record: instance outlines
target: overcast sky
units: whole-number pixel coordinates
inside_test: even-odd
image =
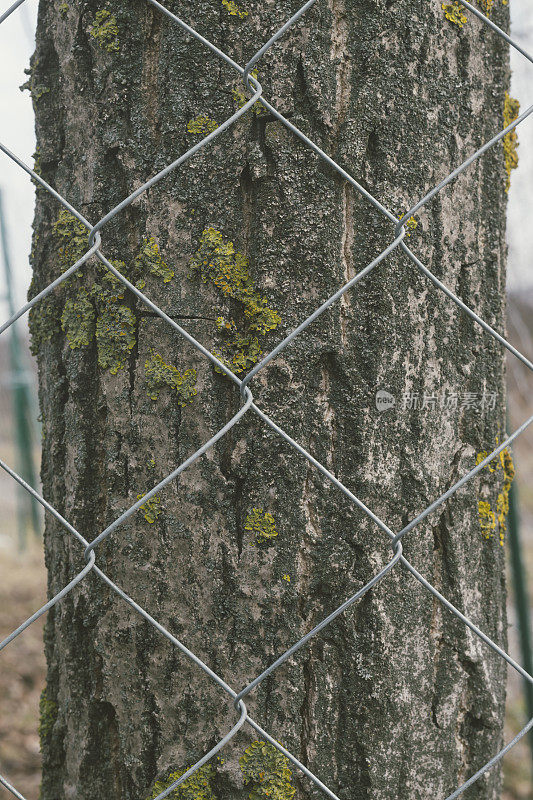
[[[33,165],[34,140],[32,110],[29,92],[20,92],[19,87],[26,79],[24,72],[34,47],[33,37],[37,8],[37,0],[27,0],[0,27],[0,140],[28,164]],[[533,222],[531,213],[533,205],[533,115],[519,127],[519,167],[512,175],[509,205],[508,239],[509,243],[509,286],[515,288],[533,287],[533,270],[531,264],[533,249]],[[34,189],[28,177],[4,155],[0,152],[0,186],[10,239],[11,260],[15,276],[17,306],[23,303],[30,278],[28,255],[31,245],[31,224],[33,213]],[[533,53],[533,15],[530,0],[511,0],[512,34],[525,49]],[[513,70],[512,94],[520,100],[522,109],[533,102],[533,66],[512,49],[511,60]],[[12,0],[0,0],[0,12],[8,7]],[[490,81],[490,70],[485,77]]]

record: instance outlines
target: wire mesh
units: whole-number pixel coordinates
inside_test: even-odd
[[[241,400],[240,410],[201,447],[89,542],[52,505],[25,482],[22,477],[1,460],[0,467],[31,495],[84,547],[85,567],[60,591],[0,643],[0,651],[70,592],[92,572],[233,699],[237,721],[215,746],[154,799],[162,800],[221,750],[245,724],[279,751],[319,789],[333,800],[339,800],[336,794],[249,715],[244,700],[262,681],[348,608],[355,603],[399,564],[472,632],[528,682],[533,684],[533,677],[461,612],[415,569],[403,554],[402,539],[514,441],[533,421],[532,415],[487,456],[399,531],[394,532],[326,468],[256,405],[249,385],[252,379],[331,305],[366,276],[399,247],[420,271],[441,291],[527,368],[533,372],[533,363],[455,295],[418,259],[405,242],[407,221],[438,193],[533,112],[533,104],[449,174],[399,219],[271,104],[263,95],[262,85],[250,72],[260,59],[318,0],[308,0],[255,54],[244,68],[156,0],[145,0],[238,73],[251,97],[242,107],[185,153],[152,177],[93,225],[63,197],[0,142],[0,149],[86,227],[88,232],[88,249],[80,259],[0,326],[0,334],[74,273],[81,269],[93,255],[147,307],[194,347],[238,387]],[[97,547],[153,496],[196,461],[247,414],[255,414],[371,519],[390,539],[392,555],[388,563],[361,588],[294,644],[245,687],[236,691],[128,595],[99,568],[96,559]],[[393,225],[391,242],[376,258],[326,300],[241,379],[122,275],[103,254],[101,232],[107,223],[129,206],[137,198],[221,135],[257,103],[261,103],[265,109],[330,166]],[[444,800],[454,800],[496,764],[533,726],[533,717],[515,737]],[[532,63],[533,59],[520,45],[466,0],[457,2]],[[19,800],[26,798],[0,774],[0,784]],[[26,0],[17,0],[0,17],[1,24]]]

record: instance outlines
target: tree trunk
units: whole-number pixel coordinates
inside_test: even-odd
[[[97,565],[237,691],[373,576],[392,556],[389,538],[251,411],[220,442],[96,548]],[[393,240],[393,226],[287,129],[258,106],[103,228],[102,251],[160,307],[242,376],[258,359]],[[492,450],[504,430],[503,350],[440,292],[397,250],[307,329],[250,384],[256,403],[396,532]],[[250,714],[343,800],[443,799],[501,748],[506,666],[435,600],[400,564],[386,578],[256,688],[246,700]],[[320,0],[257,64],[266,97],[393,212],[399,215],[501,128],[508,69],[507,47],[473,16],[462,28],[446,18],[439,0]],[[45,496],[89,541],[217,431],[240,408],[238,389],[178,334],[91,261],[32,313],[33,347],[38,354],[44,437],[42,476]],[[238,75],[147,2],[109,3],[41,0],[36,51],[30,81],[37,116],[38,160],[42,176],[93,222],[235,111],[244,94]],[[50,612],[45,630],[48,676],[41,729],[44,760],[42,800],[145,800],[205,753],[237,720],[230,698],[92,574]],[[419,213],[408,244],[438,277],[490,324],[502,330],[505,276],[505,177],[502,147],[497,145]],[[504,514],[499,503],[508,475],[500,466],[480,475],[405,537],[404,552],[418,570],[495,641],[505,646]],[[169,0],[168,7],[243,65],[299,6],[300,2]],[[35,293],[85,251],[85,234],[45,191],[38,190],[33,257]],[[180,797],[235,799],[273,787],[269,764],[262,783],[245,765],[262,756],[247,725],[202,774],[210,787],[182,789]],[[82,547],[48,516],[45,542],[50,595],[62,588],[83,565]],[[305,800],[321,793],[292,766],[272,797]],[[501,773],[495,768],[469,791],[471,800],[499,798]],[[496,393],[493,411],[469,407],[466,394]],[[379,412],[374,397],[381,388],[394,396],[396,406]],[[497,0],[492,19],[506,27],[508,10]]]

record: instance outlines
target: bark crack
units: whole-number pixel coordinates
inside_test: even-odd
[[[349,29],[347,13],[344,0],[330,0],[330,7],[332,15],[331,42],[330,58],[336,66],[336,89],[333,138],[336,150],[340,130],[346,119],[351,95],[351,79],[352,67],[351,60],[346,57],[348,48],[348,33]]]
[[[353,253],[354,231],[353,209],[354,203],[353,193],[349,184],[345,182],[342,189],[342,230],[340,254],[343,273],[343,284],[345,284],[354,277],[355,273],[354,268]],[[349,296],[350,290],[341,296],[340,303],[341,340],[344,348],[347,347],[347,321],[351,304]]]
[[[216,322],[216,318],[204,316],[188,315],[182,315],[172,314],[165,312],[170,319],[177,320],[203,320],[207,321]],[[157,313],[148,311],[139,311],[139,316],[143,317],[162,319]]]
[[[148,34],[145,39],[146,45],[144,56],[142,79],[142,90],[141,95],[144,100],[144,107],[146,119],[151,130],[154,140],[158,141],[160,137],[160,130],[158,108],[159,103],[158,80],[158,70],[160,51],[162,19],[160,14],[149,8],[148,13],[149,17],[147,21]]]

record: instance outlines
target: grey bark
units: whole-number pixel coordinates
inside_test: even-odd
[[[392,556],[386,536],[251,413],[206,456],[161,494],[163,512],[152,525],[138,513],[97,549],[97,563],[136,600],[238,690],[370,578]],[[260,375],[251,385],[257,403],[396,531],[475,464],[476,454],[493,447],[504,428],[503,352],[397,253],[345,296]],[[249,696],[248,711],[344,800],[444,798],[501,747],[506,668],[399,566],[388,577]],[[323,0],[259,63],[259,77],[273,103],[393,211],[402,212],[502,126],[503,95],[508,82],[508,49],[473,18],[461,30],[446,20],[438,0]],[[255,284],[283,320],[264,340],[265,352],[381,250],[393,238],[392,226],[270,116],[250,113],[202,153],[144,196],[103,231],[103,252],[132,264],[143,237],[154,236],[175,277],[167,285],[148,274],[146,293],[211,349],[219,344],[214,318],[240,312],[188,269],[203,229],[212,225],[247,255]],[[94,222],[195,140],[186,124],[201,113],[220,122],[233,112],[236,75],[142,0],[108,4],[119,26],[119,52],[107,51],[90,33],[99,3],[71,1],[66,8],[41,0],[32,81],[49,89],[35,101],[40,165],[44,177]],[[51,612],[46,625],[47,699],[58,707],[44,741],[43,800],[144,800],[155,780],[195,762],[237,719],[228,698],[92,575]],[[117,376],[98,366],[96,343],[72,350],[60,328],[39,349],[40,393],[45,433],[42,474],[45,497],[90,540],[218,429],[240,406],[236,389],[189,346],[132,298],[125,298],[138,320],[137,344]],[[503,154],[497,146],[423,210],[410,244],[435,274],[491,324],[502,330],[505,265]],[[498,473],[489,473],[471,483],[405,538],[405,553],[422,573],[499,644],[506,644],[504,549],[481,534],[477,501],[497,502]],[[177,0],[168,6],[243,64],[300,3],[247,1],[245,19],[229,15],[218,0]],[[196,368],[199,395],[183,409],[168,389],[154,402],[147,397],[144,367],[151,346],[177,369]],[[33,259],[36,291],[58,274],[53,224],[60,209],[44,192],[38,191]],[[59,590],[84,563],[80,547],[49,517],[45,542],[50,594]],[[436,394],[485,390],[499,394],[496,411],[400,409],[405,392]],[[254,737],[246,727],[216,762],[215,797],[246,798],[237,761]],[[252,546],[245,518],[255,506],[274,515],[279,536],[268,546]],[[71,294],[100,272],[93,263],[53,299],[56,317]],[[499,798],[501,770],[495,769],[470,791],[469,798]],[[380,387],[394,393],[397,408],[379,414],[373,400]],[[308,780],[293,771],[297,799],[319,796]],[[506,27],[508,11],[498,3],[493,18]]]

